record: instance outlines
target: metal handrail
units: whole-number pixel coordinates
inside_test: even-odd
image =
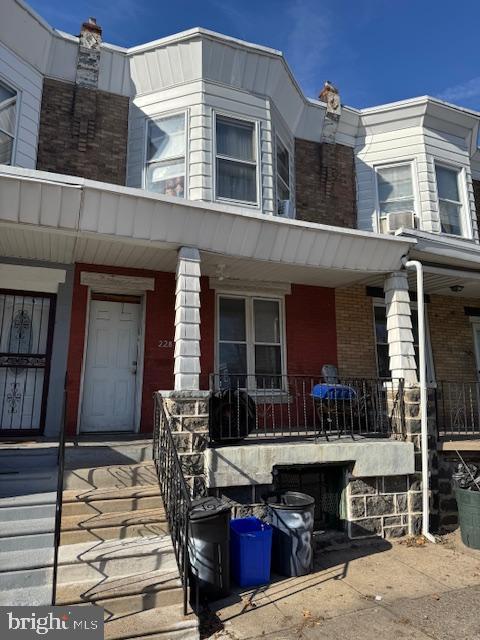
[[[62,426],[59,439],[57,457],[57,482],[56,501],[55,518],[54,541],[53,575],[52,578],[52,605],[56,604],[56,592],[58,572],[58,560],[61,532],[61,526],[63,499],[63,484],[64,478],[65,456],[66,423],[67,411],[67,385],[68,379],[66,373],[65,377],[63,399],[63,417]]]
[[[188,550],[189,542],[189,516],[191,505],[191,495],[182,470],[175,443],[165,411],[159,396],[155,396],[154,414],[153,457],[159,481],[160,490],[162,497],[183,589],[183,600],[184,616],[188,611],[190,563]]]
[[[392,381],[383,379],[349,378],[331,382],[326,381],[320,376],[298,375],[294,374],[265,376],[249,374],[219,374],[210,374],[210,388],[211,392],[209,426],[211,442],[239,442],[247,437],[249,441],[270,438],[304,438],[379,437],[387,437],[403,433],[404,417],[403,406],[404,385],[403,380]]]

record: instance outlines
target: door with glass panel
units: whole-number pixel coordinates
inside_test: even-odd
[[[0,434],[30,434],[41,433],[44,427],[53,331],[55,295],[0,290]]]

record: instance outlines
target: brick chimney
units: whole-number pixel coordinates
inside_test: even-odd
[[[87,21],[82,24],[79,40],[79,47],[77,60],[76,79],[76,84],[82,87],[97,88],[98,84],[99,66],[100,62],[102,35],[102,29],[96,22],[96,18],[90,17]]]

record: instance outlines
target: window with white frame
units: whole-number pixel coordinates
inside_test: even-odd
[[[241,386],[256,386],[260,388],[280,388],[283,362],[282,315],[282,301],[278,299],[239,296],[219,295],[218,300],[218,370],[220,375],[237,376],[236,382]],[[245,379],[248,375],[248,384]]]
[[[281,215],[285,213],[285,202],[290,202],[291,197],[290,180],[290,155],[288,150],[278,136],[276,139],[276,177],[277,199],[277,213]]]
[[[389,361],[389,353],[387,328],[386,307],[385,303],[379,301],[374,302],[374,316],[376,347],[377,369],[379,378],[390,378],[391,376]],[[419,356],[418,317],[418,311],[412,303],[411,306],[411,316],[413,339],[413,343],[415,354],[415,358],[418,369]],[[432,383],[434,379],[433,363],[428,330],[426,333],[426,342],[427,380]]]
[[[462,203],[460,195],[459,182],[460,171],[440,165],[435,165],[440,221],[441,232],[454,235],[463,235],[462,214]]]
[[[216,132],[216,197],[241,202],[253,204],[257,203],[257,151],[255,123],[217,115],[215,120]]]
[[[148,121],[146,163],[146,189],[165,195],[180,197],[185,197],[185,164],[186,144],[185,127],[186,113],[181,113]]]
[[[388,166],[380,167],[376,167],[378,195],[380,232],[387,232],[386,220],[389,213],[409,212],[414,213],[415,209],[415,202],[412,175],[412,167],[411,163],[405,163]]]
[[[0,164],[10,164],[12,161],[12,155],[15,136],[17,97],[17,92],[0,81]]]

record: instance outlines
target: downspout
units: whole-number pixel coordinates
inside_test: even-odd
[[[420,261],[414,260],[407,260],[404,258],[403,264],[406,269],[416,269],[418,313],[419,359],[420,412],[421,422],[421,446],[422,480],[422,535],[431,542],[436,543],[434,536],[429,531],[429,480],[428,441],[428,420],[427,405],[428,401],[427,392],[426,359],[426,343],[424,293],[423,266]]]

